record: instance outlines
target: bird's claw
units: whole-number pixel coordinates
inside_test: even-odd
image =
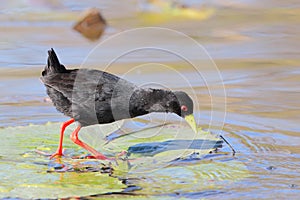
[[[38,150],[35,150],[35,152],[43,156],[48,157],[50,158],[48,159],[53,159],[55,157],[60,157],[64,156],[62,152],[57,151],[56,153],[50,154],[46,152]]]
[[[51,155],[49,159],[52,159],[56,157],[60,158],[60,157],[64,156],[63,151],[56,151],[55,153]]]

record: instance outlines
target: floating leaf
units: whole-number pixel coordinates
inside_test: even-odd
[[[112,177],[107,174],[102,174],[98,172],[78,173],[74,171],[66,173],[48,173],[50,167],[60,167],[59,163],[54,166],[54,161],[49,161],[48,157],[41,156],[33,151],[37,148],[50,151],[48,152],[54,152],[58,141],[59,124],[49,124],[45,125],[33,125],[25,127],[12,127],[0,129],[1,144],[0,149],[0,180],[0,198],[10,197],[11,198],[33,199],[40,198],[61,198],[90,195],[111,192],[120,192],[127,187],[117,179]],[[77,147],[66,140],[65,147],[77,149]],[[68,158],[62,158],[61,166],[67,165]],[[73,160],[72,166],[76,166],[76,160]]]
[[[157,194],[177,192],[181,193],[195,191],[202,189],[216,188],[225,181],[237,181],[248,176],[245,166],[237,161],[219,162],[211,162],[204,159],[213,149],[221,147],[222,143],[218,137],[207,132],[200,130],[196,135],[188,126],[176,125],[149,124],[145,121],[139,121],[140,130],[136,132],[136,127],[126,121],[112,124],[92,126],[83,128],[79,135],[81,139],[106,155],[116,157],[117,161],[107,161],[80,159],[72,159],[72,157],[87,153],[86,151],[71,142],[67,136],[74,130],[76,125],[72,125],[66,129],[66,136],[64,140],[65,156],[59,159],[49,161],[48,157],[37,154],[36,150],[49,153],[55,152],[59,138],[60,123],[49,123],[45,125],[32,125],[25,127],[11,127],[0,129],[0,136],[2,140],[0,151],[0,162],[1,166],[0,177],[0,198],[8,197],[29,199],[34,198],[61,198],[104,194],[105,193],[121,192],[127,187],[118,178],[127,178],[133,182],[129,183],[141,187],[142,194]],[[127,150],[128,155],[116,156],[123,150]],[[115,137],[106,137],[111,135]]]

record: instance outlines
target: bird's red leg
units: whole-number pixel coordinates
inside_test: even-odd
[[[81,128],[80,124],[74,131],[71,135],[70,137],[73,142],[78,145],[85,149],[91,153],[92,153],[94,158],[102,160],[107,160],[105,159],[113,160],[113,158],[109,158],[99,152],[85,143],[80,140],[79,141],[78,134]]]
[[[57,156],[61,156],[63,155],[62,150],[63,152],[63,142],[64,132],[67,126],[68,126],[74,122],[76,121],[73,118],[65,122],[61,125],[60,137],[58,149],[57,149],[56,153],[52,154],[50,157],[51,160],[52,158]]]

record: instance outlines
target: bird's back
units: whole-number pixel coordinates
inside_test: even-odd
[[[43,71],[41,79],[47,88],[47,92],[57,110],[72,118],[80,122],[82,126],[105,123],[109,123],[121,119],[128,118],[130,117],[129,110],[129,101],[132,93],[137,87],[133,84],[112,74],[98,70],[90,69],[81,69],[67,70],[64,66],[60,64],[53,50],[49,50],[48,64]]]

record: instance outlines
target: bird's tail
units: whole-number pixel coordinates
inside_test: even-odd
[[[47,65],[45,67],[43,73],[42,71],[42,76],[45,76],[49,74],[58,73],[65,73],[67,71],[63,64],[61,65],[55,52],[52,47],[49,51],[48,49],[48,56]]]

